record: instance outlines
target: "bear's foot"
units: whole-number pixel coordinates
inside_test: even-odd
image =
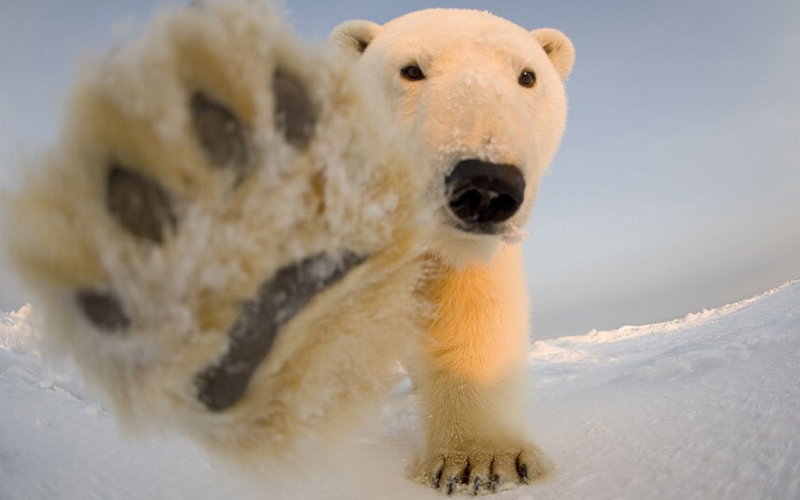
[[[422,179],[413,179],[402,148],[390,134],[381,106],[363,88],[346,61],[302,46],[264,2],[222,2],[196,5],[162,15],[139,44],[119,48],[83,72],[60,143],[39,166],[8,209],[8,254],[39,300],[33,305],[46,317],[45,338],[52,352],[72,354],[89,382],[104,389],[121,421],[139,429],[165,425],[183,430],[210,446],[247,459],[259,454],[279,455],[307,433],[330,430],[353,411],[352,404],[380,395],[397,375],[393,361],[413,337],[416,302],[411,295],[419,275],[415,257],[423,231]]]
[[[468,450],[444,451],[431,453],[418,466],[415,478],[418,482],[428,485],[449,495],[460,493],[475,495],[494,493],[537,481],[545,476],[551,468],[550,464],[539,449],[533,446],[521,447],[500,447],[493,450],[489,445]]]

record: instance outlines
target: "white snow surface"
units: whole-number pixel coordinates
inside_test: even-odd
[[[547,481],[495,495],[496,499],[800,499],[800,282],[796,281],[748,300],[663,323],[535,342],[530,353],[531,401],[530,419],[540,444],[558,468]],[[246,478],[212,460],[191,443],[175,436],[161,436],[141,442],[119,434],[110,411],[85,391],[75,369],[47,370],[38,351],[38,331],[30,306],[0,316],[0,499],[63,499],[373,499],[436,499],[444,496],[408,480],[406,472],[420,446],[420,424],[413,396],[406,385],[397,389],[369,424],[353,432],[330,452],[294,465],[297,471],[259,479]]]

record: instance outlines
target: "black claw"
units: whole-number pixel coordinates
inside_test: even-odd
[[[458,481],[456,477],[451,477],[447,479],[446,489],[446,493],[448,496],[452,495],[455,491],[456,486]]]
[[[495,474],[493,474],[490,479],[489,488],[492,493],[496,493],[500,483],[500,479],[499,475]]]
[[[230,341],[228,350],[216,364],[208,367],[195,378],[199,398],[210,411],[222,411],[234,404],[243,396],[256,369],[267,355],[281,327],[293,319],[320,292],[340,280],[352,269],[363,262],[366,258],[347,252],[338,261],[325,254],[319,254],[279,270],[276,275],[260,287],[257,298],[244,304],[241,315],[229,333]]]
[[[489,468],[489,483],[488,487],[492,493],[496,493],[500,480],[499,475],[494,472],[495,460],[493,456]]]
[[[434,475],[433,480],[433,488],[435,489],[439,489],[441,485],[441,481],[443,474],[443,469],[440,468]]]
[[[272,84],[275,102],[275,118],[276,126],[281,129],[287,142],[299,148],[305,148],[313,137],[315,125],[317,121],[317,112],[305,87],[298,79],[279,70],[275,73]]]
[[[125,313],[118,299],[113,294],[90,291],[79,291],[77,294],[77,299],[79,306],[88,319],[98,328],[106,332],[111,333],[127,328],[130,324],[130,320]]]
[[[163,243],[166,228],[176,229],[177,223],[170,199],[167,193],[157,182],[138,173],[115,163],[110,168],[107,181],[106,206],[113,217],[124,227],[136,237],[158,243]]]
[[[529,474],[528,465],[520,460],[520,456],[517,456],[516,461],[516,465],[517,471],[522,483],[528,483],[529,479]]]
[[[477,496],[478,495],[480,490],[483,483],[482,479],[479,477],[475,477],[473,482],[473,486],[472,491],[473,491],[473,495]]]
[[[461,481],[462,484],[469,484],[469,480],[471,472],[471,465],[469,461],[468,460],[464,469]]]

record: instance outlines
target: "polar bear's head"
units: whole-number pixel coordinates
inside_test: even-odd
[[[490,256],[500,239],[512,240],[518,237],[530,214],[540,178],[553,158],[564,129],[566,109],[563,81],[570,73],[574,59],[574,47],[565,35],[554,29],[527,30],[513,23],[485,12],[450,9],[431,9],[408,14],[382,25],[362,20],[347,21],[331,33],[331,41],[359,60],[359,65],[384,93],[394,113],[394,119],[421,147],[420,167],[432,174],[431,194],[442,197],[440,219],[443,223],[434,249],[454,262]]]

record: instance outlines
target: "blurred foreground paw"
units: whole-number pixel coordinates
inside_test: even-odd
[[[382,105],[369,96],[348,63],[331,54],[303,47],[264,2],[221,2],[162,13],[139,43],[119,48],[82,71],[59,144],[29,170],[28,180],[6,207],[7,254],[38,300],[35,305],[46,319],[45,339],[51,352],[73,356],[88,381],[106,392],[120,421],[131,429],[176,428],[214,449],[249,462],[290,452],[297,441],[330,432],[355,414],[359,405],[382,395],[398,376],[394,362],[416,334],[418,262],[427,211],[421,197],[424,180],[412,176],[402,144],[388,131]]]

